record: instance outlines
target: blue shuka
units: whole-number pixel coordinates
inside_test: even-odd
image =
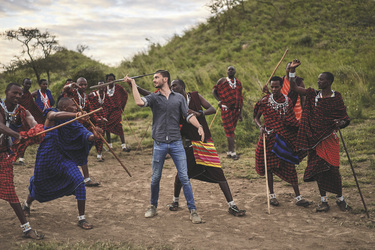
[[[84,179],[78,167],[81,165],[87,164],[88,156],[92,143],[87,140],[91,134],[83,125],[76,121],[74,122],[52,131],[48,132],[39,147],[37,152],[34,173],[30,180],[29,191],[31,197],[40,202],[45,202],[65,196],[74,194],[77,200],[86,200],[86,192],[84,184]],[[45,117],[49,111],[57,111],[56,109],[50,108],[43,113]],[[56,126],[67,121],[60,120],[55,122]]]

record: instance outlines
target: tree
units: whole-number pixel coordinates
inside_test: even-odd
[[[22,44],[22,56],[15,56],[16,60],[22,65],[26,65],[32,69],[38,81],[40,80],[40,76],[43,70],[46,71],[48,77],[48,81],[50,81],[49,77],[49,73],[50,69],[48,66],[50,64],[44,64],[42,60],[47,61],[50,55],[54,52],[60,49],[57,41],[55,36],[46,31],[43,34],[38,28],[33,28],[29,29],[20,27],[18,30],[9,30],[4,32],[3,35],[9,40],[16,40]]]
[[[211,14],[213,14],[213,19],[216,21],[218,34],[221,34],[225,29],[227,25],[227,24],[231,22],[232,14],[235,15],[235,13],[233,13],[233,8],[237,5],[241,4],[241,5],[243,9],[243,0],[211,0],[209,4],[207,4],[207,6],[210,10]]]
[[[83,54],[84,51],[89,49],[89,46],[87,45],[82,44],[78,44],[76,48],[77,52],[81,54]]]

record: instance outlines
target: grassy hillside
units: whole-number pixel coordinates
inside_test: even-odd
[[[258,132],[251,120],[253,104],[261,97],[260,86],[264,85],[286,49],[290,50],[275,75],[285,75],[285,63],[295,58],[301,59],[302,64],[298,69],[298,75],[304,78],[306,86],[317,88],[317,76],[324,71],[331,71],[337,77],[332,88],[341,92],[348,107],[351,118],[366,118],[365,109],[369,107],[375,92],[374,86],[371,82],[375,75],[375,38],[374,34],[375,20],[375,1],[327,1],[261,1],[249,0],[211,18],[205,23],[185,32],[182,36],[174,35],[166,45],[152,44],[147,52],[139,53],[129,61],[124,61],[116,71],[120,75],[127,73],[134,75],[151,72],[160,69],[169,69],[173,78],[181,78],[188,84],[188,90],[198,90],[211,102],[216,106],[216,102],[211,94],[212,87],[219,78],[226,75],[226,69],[230,64],[236,67],[238,77],[244,85],[245,107],[245,121],[238,126],[237,133],[242,135],[237,140],[237,144],[244,146],[257,138]],[[220,119],[217,119],[213,128],[216,142],[221,149],[226,144]],[[146,88],[152,89],[151,78],[144,78],[136,82]]]
[[[63,85],[68,78],[76,79],[81,76],[84,76],[88,81],[89,85],[97,84],[97,81],[104,78],[105,74],[111,71],[110,67],[96,61],[80,53],[68,50],[63,50],[56,53],[51,56],[54,61],[58,63],[56,69],[52,71],[51,76],[50,88],[55,98],[60,93]],[[5,86],[11,82],[16,82],[22,84],[22,80],[29,77],[32,81],[31,91],[39,88],[36,78],[31,68],[20,67],[12,71],[7,71],[0,74],[0,96],[4,97]],[[46,73],[42,73],[41,78],[47,79]]]

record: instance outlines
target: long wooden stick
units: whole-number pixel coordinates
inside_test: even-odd
[[[61,127],[71,123],[84,117],[88,116],[101,110],[102,110],[102,106],[101,108],[99,108],[95,110],[83,115],[79,117],[77,117],[73,119],[61,124],[46,130],[40,132],[35,135],[36,136],[41,134],[46,133]]]
[[[115,80],[113,81],[98,85],[91,86],[90,89],[97,88],[110,85],[110,84],[118,82],[122,82],[124,80],[123,78],[121,79]],[[135,79],[151,75],[154,75],[155,73],[156,72],[152,73],[141,75],[130,77],[131,79]]]
[[[109,145],[108,143],[102,135],[103,134],[97,133],[100,137],[102,141],[106,144],[110,151],[113,155],[118,161],[120,164],[128,174],[131,178],[132,176],[128,170],[125,166],[117,156]],[[89,123],[93,130],[95,130],[95,125],[90,121],[92,120],[88,120]],[[74,99],[72,99],[75,103],[78,108],[79,108],[82,113],[83,111],[81,107],[80,107]]]
[[[266,142],[265,133],[263,133],[263,141],[264,157],[265,172],[266,180],[266,188],[267,200],[268,214],[270,214],[270,199],[269,194],[268,177],[267,161],[266,156]]]
[[[267,86],[269,83],[269,82],[278,68],[281,63],[285,57],[288,51],[288,49],[286,49],[282,57],[275,68],[271,75],[266,84]]]
[[[216,111],[215,116],[214,115],[213,119],[210,124],[209,128],[210,130],[216,117],[220,108],[219,106]]]
[[[355,171],[353,167],[352,162],[350,158],[344,141],[340,128],[338,128],[339,133],[342,141],[343,145],[344,148],[353,173],[354,178],[359,192],[363,205],[368,218],[369,218],[369,214],[365,203],[364,198],[361,191],[356,175]]]
[[[143,135],[140,142],[141,144],[142,142],[145,137],[150,126],[152,122],[152,120],[151,120],[146,129],[146,130]],[[139,147],[138,145],[137,149],[137,151]]]
[[[126,116],[124,116],[127,123],[130,129],[138,144],[137,150],[139,146],[143,152],[143,149],[136,135],[135,134],[135,133],[132,128],[129,121]]]

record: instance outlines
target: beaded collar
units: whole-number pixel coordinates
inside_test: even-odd
[[[319,100],[319,99],[323,98],[321,91],[319,91],[315,98],[315,106],[317,106],[317,104]],[[332,90],[331,89],[332,93],[330,97],[335,97],[335,92],[336,91]]]
[[[85,107],[86,101],[86,95],[87,94],[83,93],[83,97],[81,96],[78,90],[77,89],[77,93],[79,98],[79,104],[82,109]]]
[[[234,82],[232,83],[230,78],[228,77],[226,78],[231,88],[234,89],[236,88],[236,78],[234,78]]]
[[[107,86],[107,92],[108,96],[112,97],[114,95],[115,91],[115,84],[112,89],[108,87],[110,86]]]
[[[283,114],[284,116],[287,111],[288,103],[289,101],[288,96],[287,96],[283,94],[285,98],[285,101],[283,103],[279,103],[274,100],[273,95],[274,94],[271,94],[268,99],[269,104],[270,108],[280,113],[280,115]]]

